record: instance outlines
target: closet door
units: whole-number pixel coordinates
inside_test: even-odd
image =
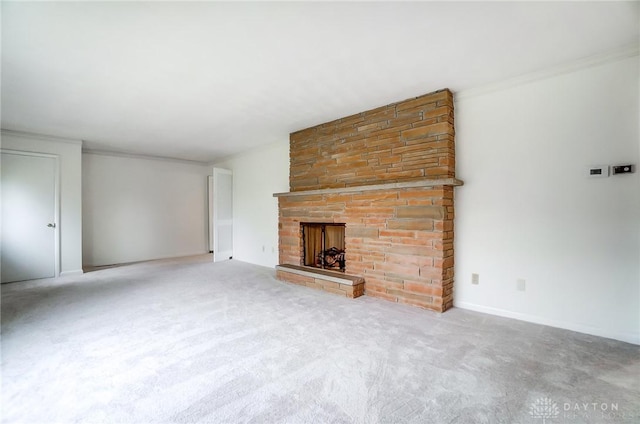
[[[2,228],[1,247],[1,279],[2,283],[54,277],[56,273],[57,250],[56,245],[57,232],[56,219],[56,185],[57,161],[56,157],[26,153],[15,153],[1,152],[1,182],[2,186],[1,203]]]

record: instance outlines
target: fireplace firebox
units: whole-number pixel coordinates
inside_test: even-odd
[[[301,261],[304,266],[309,266],[323,269],[339,271],[345,272],[345,224],[313,223],[301,223],[301,228],[303,249]]]

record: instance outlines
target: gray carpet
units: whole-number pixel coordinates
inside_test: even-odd
[[[2,287],[2,421],[9,423],[198,423],[472,423],[640,422],[640,348],[634,345],[457,309],[441,315],[415,308],[366,297],[353,300],[277,281],[271,269],[234,261],[214,264],[205,256],[183,260],[157,261],[95,271],[79,277],[10,284]]]

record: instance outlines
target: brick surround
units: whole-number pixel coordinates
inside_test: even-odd
[[[302,240],[300,222],[345,223],[346,274],[364,278],[366,295],[440,311],[450,308],[453,302],[453,234],[454,202],[453,187],[462,183],[455,179],[455,163],[453,97],[449,90],[443,90],[292,133],[290,141],[290,192],[275,194],[279,199],[279,264],[301,265]],[[278,269],[278,278],[300,284],[300,278]]]

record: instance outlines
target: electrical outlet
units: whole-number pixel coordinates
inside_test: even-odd
[[[526,283],[525,279],[518,279],[517,282],[517,286],[516,286],[518,291],[525,291],[526,287]]]
[[[264,254],[266,247],[264,244],[262,247],[262,251]]]
[[[479,283],[479,274],[475,273],[472,273],[471,279],[471,283],[475,285],[478,285]]]

